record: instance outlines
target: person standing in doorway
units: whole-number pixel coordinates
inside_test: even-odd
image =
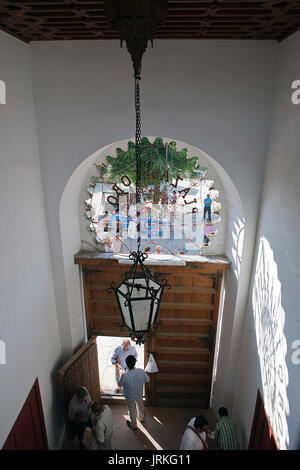
[[[130,339],[124,339],[121,345],[116,348],[111,359],[112,364],[115,365],[115,375],[117,386],[114,392],[116,394],[121,392],[121,388],[118,384],[119,379],[122,373],[128,369],[126,362],[126,358],[130,355],[134,356],[137,360],[137,353],[135,347],[131,345]]]
[[[210,198],[210,194],[207,194],[207,196],[204,200],[204,215],[203,217],[205,222],[206,214],[208,214],[208,218],[211,223],[211,211],[212,199]]]
[[[123,387],[124,393],[127,403],[130,419],[130,421],[126,421],[127,425],[133,430],[137,430],[137,417],[140,422],[144,422],[143,388],[145,383],[149,383],[150,379],[146,372],[140,368],[135,368],[136,360],[135,356],[128,356],[126,359],[126,363],[128,367],[128,371],[126,373],[122,374],[119,380],[119,386]]]
[[[228,410],[224,407],[220,407],[219,412],[220,419],[216,425],[213,433],[213,437],[217,440],[219,448],[223,450],[239,450],[240,448],[237,432],[236,426],[234,422],[228,417]]]
[[[207,439],[206,432],[208,428],[208,422],[205,417],[199,416],[191,419],[188,424],[182,438],[181,443],[180,450],[207,450]]]

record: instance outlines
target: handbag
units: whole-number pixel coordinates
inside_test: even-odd
[[[148,363],[145,369],[146,372],[151,373],[157,373],[159,371],[155,360],[152,354],[150,352]]]

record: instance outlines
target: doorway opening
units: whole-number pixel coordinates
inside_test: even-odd
[[[120,393],[116,393],[117,384],[116,379],[115,365],[112,364],[111,359],[116,348],[122,345],[123,340],[129,338],[125,338],[116,336],[97,336],[97,346],[99,370],[100,381],[101,397],[124,397],[122,391]],[[144,369],[145,365],[145,356],[144,345],[137,345],[131,341],[131,346],[133,346],[137,353],[137,358],[136,367]]]

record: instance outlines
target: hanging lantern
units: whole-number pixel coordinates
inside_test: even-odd
[[[138,344],[144,343],[144,335],[151,332],[153,327],[157,328],[161,322],[157,318],[159,308],[163,291],[166,287],[171,288],[165,279],[159,281],[160,273],[156,273],[152,274],[151,270],[145,266],[144,261],[149,256],[139,250],[136,252],[132,252],[128,258],[134,261],[131,269],[122,276],[123,280],[121,284],[112,283],[111,288],[115,293],[122,318],[122,326],[126,327],[130,330],[132,339]]]
[[[168,0],[105,0],[104,5],[109,23],[120,32],[121,44],[124,40],[133,63],[135,86],[135,101],[136,121],[135,144],[136,168],[136,180],[135,184],[136,190],[137,230],[138,237],[137,242],[137,251],[131,253],[129,259],[133,261],[131,269],[122,276],[123,280],[121,284],[112,283],[111,288],[115,293],[122,319],[122,327],[126,326],[130,330],[131,338],[139,344],[144,343],[144,334],[153,334],[152,329],[158,327],[160,323],[157,318],[163,291],[166,287],[170,288],[166,280],[159,281],[160,273],[152,274],[151,270],[144,265],[147,255],[141,251],[140,223],[141,187],[141,119],[140,88],[142,57],[147,47],[148,41],[153,41],[155,30],[167,13]]]

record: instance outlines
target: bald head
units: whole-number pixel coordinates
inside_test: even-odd
[[[128,339],[124,339],[122,343],[122,347],[124,351],[128,350],[131,344],[130,340]]]

